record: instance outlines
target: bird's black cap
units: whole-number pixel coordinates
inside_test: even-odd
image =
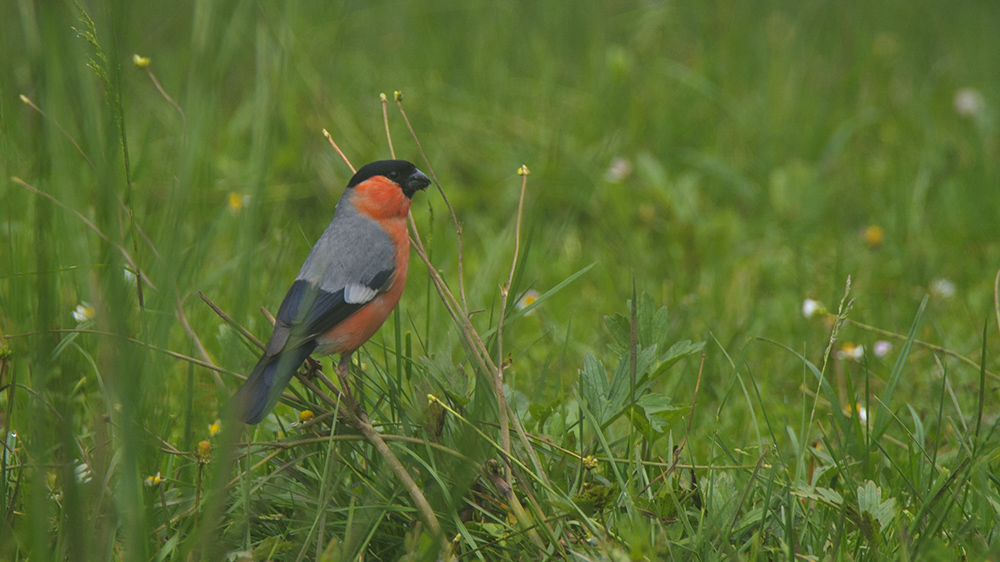
[[[352,188],[365,181],[374,177],[381,176],[385,177],[399,185],[406,196],[411,198],[416,191],[424,189],[430,184],[430,180],[411,163],[404,160],[384,160],[371,163],[359,168],[346,187]]]

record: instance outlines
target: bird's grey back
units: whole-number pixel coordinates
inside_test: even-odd
[[[320,289],[329,292],[339,291],[350,283],[367,283],[379,273],[395,268],[395,248],[389,236],[374,220],[362,215],[347,202],[347,198],[353,196],[352,190],[347,190],[338,202],[333,219],[307,257],[296,279],[318,284]]]

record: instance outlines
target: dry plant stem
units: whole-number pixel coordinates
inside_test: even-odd
[[[186,117],[184,112],[182,109],[164,89],[149,67],[147,66],[145,69],[149,77],[158,91],[164,98],[179,114],[182,120],[182,126],[183,134],[186,138],[187,124]]]
[[[123,256],[126,262],[133,270],[137,272],[145,284],[154,290],[158,289],[154,286],[146,275],[137,265],[127,250],[121,245],[114,242],[95,225],[81,213],[68,207],[60,201],[51,195],[42,191],[26,182],[17,176],[10,178],[13,182],[25,188],[34,193],[47,199],[63,209],[74,213],[89,228],[105,241],[115,246]]]
[[[505,452],[509,454],[511,449],[509,432],[508,411],[503,386],[503,371],[504,367],[503,346],[503,323],[507,308],[508,297],[515,273],[519,250],[520,230],[528,171],[527,166],[522,166],[518,172],[522,178],[515,224],[515,236],[513,256],[507,282],[501,289],[501,307],[499,312],[497,332],[497,368],[494,380],[495,390],[497,396],[501,437],[501,442]],[[511,467],[505,460],[505,479],[509,485],[511,482]]]
[[[462,225],[458,220],[454,210],[442,187],[430,162],[407,116],[402,104],[402,94],[396,91],[395,100],[398,108],[429,172],[450,213],[457,236],[458,272],[459,293],[461,300],[463,313],[467,316],[469,310],[465,293],[464,276],[464,256],[462,232]]]
[[[390,130],[387,111],[387,98],[385,94],[381,92],[380,97],[386,136],[390,153],[392,159],[396,159],[395,153]]]
[[[333,139],[330,133],[325,128],[321,130],[323,134],[327,139],[335,150],[353,173],[356,173],[356,169]]]
[[[235,329],[245,338],[261,350],[265,349],[266,345],[238,323],[216,305],[205,295],[199,291],[198,294],[209,307],[229,325]]]
[[[956,352],[934,344],[914,339],[912,344],[931,350],[931,351],[952,357],[971,367],[976,371],[980,370],[981,366],[973,360],[966,357]],[[903,341],[907,339],[907,335],[899,334],[845,318],[844,323],[851,325],[866,331]],[[985,369],[985,374],[995,379],[1000,379],[1000,375]]]
[[[95,169],[94,165],[77,142],[61,125],[56,119],[50,117],[42,110],[29,98],[22,93],[20,96],[21,101],[37,112],[45,118],[50,119],[69,141],[73,144],[77,151],[93,171]]]
[[[126,337],[119,334],[97,330],[85,329],[54,329],[50,330],[29,332],[18,334],[4,335],[2,339],[10,339],[20,337],[26,337],[46,333],[80,333],[93,334],[113,337],[118,338],[167,355],[216,372],[228,374],[245,379],[243,375],[215,365],[210,362],[204,361],[169,350],[161,348],[134,338]]]
[[[214,364],[207,351],[204,347],[196,333],[191,327],[183,310],[183,304],[179,294],[177,294],[176,301],[177,301],[176,316],[184,331],[191,339],[198,353],[204,362]],[[225,386],[217,371],[212,371],[214,379],[217,389],[224,389]]]

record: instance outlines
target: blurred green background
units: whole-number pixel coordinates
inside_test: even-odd
[[[326,127],[356,166],[388,156],[378,94],[401,91],[413,126],[464,227],[466,281],[478,324],[486,328],[509,264],[521,164],[529,166],[522,287],[544,292],[591,263],[595,266],[511,330],[504,343],[515,355],[511,386],[542,401],[553,401],[575,380],[585,353],[607,349],[604,315],[622,311],[635,286],[669,309],[672,338],[711,341],[705,379],[718,381],[730,368],[722,350],[734,355],[755,335],[780,341],[818,362],[829,338],[826,325],[801,317],[802,299],[814,298],[834,309],[851,275],[854,319],[905,334],[923,295],[933,294],[919,337],[968,356],[978,357],[984,320],[993,318],[993,278],[1000,263],[999,12],[994,2],[652,2],[503,2],[472,0],[431,2],[84,2],[106,62],[101,60],[73,3],[19,0],[0,5],[0,223],[0,332],[7,335],[76,327],[72,312],[82,301],[94,305],[95,327],[194,356],[196,348],[178,320],[178,307],[219,366],[246,373],[256,357],[196,296],[200,290],[261,337],[268,334],[258,306],[275,310],[351,174],[320,133]],[[135,454],[152,466],[156,447],[144,432],[178,438],[190,449],[204,431],[178,427],[180,411],[193,411],[197,429],[211,423],[225,394],[206,372],[135,347],[102,348],[97,337],[42,334],[5,340],[13,355],[5,374],[45,395],[74,421],[50,435],[54,443],[90,426],[106,409],[93,366],[113,366],[114,385],[145,444]],[[415,257],[402,307],[402,324],[428,344],[415,353],[462,358],[449,320],[428,289],[427,274]],[[802,366],[776,349],[751,346],[747,351],[766,395],[798,409]],[[431,189],[412,206],[438,267],[454,285],[457,265],[450,220],[438,194]],[[124,246],[150,278],[141,314],[117,245]],[[680,404],[690,401],[698,364],[691,362],[662,383]],[[425,165],[391,102],[390,122],[398,156]],[[722,432],[748,433],[741,404],[717,418]],[[706,384],[704,418],[714,416],[727,389],[719,382]],[[115,100],[118,90],[132,184],[126,181]],[[871,347],[876,337],[847,327],[841,338]],[[151,59],[148,69],[178,107],[162,96],[148,71],[133,64],[133,53]],[[63,202],[65,210],[8,178],[16,177]],[[96,235],[72,211],[86,215],[110,240]],[[918,397],[929,385],[923,375],[908,391]],[[882,377],[889,367],[872,358],[872,372]],[[126,206],[147,238],[136,236]],[[87,63],[104,68],[107,83]]]
[[[489,296],[501,275],[480,271],[516,208],[516,167],[525,162],[532,169],[527,220],[534,240],[525,273],[541,291],[593,261],[599,265],[547,310],[557,326],[576,316],[572,339],[590,346],[602,336],[595,324],[630,293],[630,279],[675,311],[674,321],[694,336],[711,329],[724,343],[795,328],[802,298],[837,299],[847,274],[854,275],[860,317],[892,329],[907,324],[921,293],[937,278],[950,279],[958,288],[947,317],[977,325],[987,310],[1000,230],[995,98],[1000,47],[991,3],[842,5],[827,2],[603,3],[284,3],[194,2],[179,6],[166,3],[93,5],[99,33],[117,41],[138,222],[151,236],[185,293],[224,277],[241,290],[231,296],[242,307],[278,301],[301,258],[326,223],[349,173],[318,132],[325,126],[356,164],[387,156],[377,94],[402,91],[418,132],[465,225],[471,279]],[[125,197],[124,185],[100,186],[50,120],[40,119],[16,97],[25,93],[90,151],[100,151],[102,87],[86,63],[90,46],[72,30],[81,25],[72,4],[8,3],[3,74],[4,172],[31,181],[44,169],[56,197],[83,211],[103,188]],[[29,273],[30,223],[38,198],[8,183],[2,196],[8,214],[9,274]],[[59,219],[55,239],[76,239],[75,248],[52,248],[53,267],[93,263],[98,241],[86,239],[81,223]],[[433,205],[443,270],[453,271],[446,216],[435,194],[416,202],[417,220]],[[85,272],[57,275],[61,314],[88,295]],[[133,52],[153,59],[150,68],[184,111],[188,129],[142,71],[129,64]],[[392,119],[401,157],[420,160],[399,119]],[[236,218],[224,213],[229,192],[250,196],[245,212]],[[863,230],[872,224],[884,229],[883,244],[865,245]],[[5,307],[14,322],[31,316],[29,303]],[[956,95],[968,87],[973,109],[956,111]],[[608,182],[608,170],[619,157],[630,171]],[[233,268],[253,263],[253,275]]]

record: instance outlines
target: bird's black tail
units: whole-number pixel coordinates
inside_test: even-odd
[[[261,421],[277,404],[284,389],[298,368],[315,348],[315,343],[311,343],[283,352],[273,357],[263,356],[259,361],[247,379],[230,400],[231,407],[235,408],[237,416],[246,424],[255,424]]]

